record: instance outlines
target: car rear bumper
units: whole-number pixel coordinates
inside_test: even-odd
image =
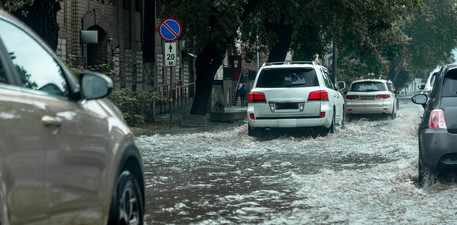
[[[345,109],[347,114],[383,114],[381,113],[391,114],[393,111],[393,104],[386,104],[382,103],[376,104],[377,103],[371,104],[364,104],[346,103],[346,109]]]
[[[457,166],[457,134],[448,133],[448,130],[426,129],[421,133],[419,135],[420,154],[422,157],[422,163],[426,166],[435,171],[440,167]]]
[[[287,128],[310,127],[324,127],[328,128],[331,126],[332,120],[333,115],[330,110],[322,110],[325,114],[324,118],[320,118],[320,116],[297,116],[299,115],[291,116],[280,116],[276,115],[276,116],[272,115],[268,117],[260,117],[260,118],[253,116],[256,118],[251,120],[251,114],[255,113],[254,111],[248,110],[247,115],[249,125],[253,128]]]

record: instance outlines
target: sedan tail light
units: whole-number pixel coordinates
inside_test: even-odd
[[[379,98],[386,99],[390,98],[390,95],[376,95],[376,98]]]
[[[359,98],[359,96],[357,95],[347,95],[346,98],[350,100],[354,100]]]
[[[260,92],[250,92],[248,98],[248,102],[251,103],[266,102],[265,94]]]
[[[329,101],[328,94],[326,91],[313,91],[315,92],[311,92],[309,95],[308,101]]]
[[[436,109],[431,112],[429,126],[433,129],[447,129],[446,123],[445,121],[444,112],[440,109]]]

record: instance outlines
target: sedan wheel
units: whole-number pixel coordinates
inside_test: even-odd
[[[143,202],[142,197],[139,186],[134,176],[128,171],[122,172],[117,180],[112,199],[110,214],[109,225],[138,225],[143,224]]]
[[[423,165],[421,157],[419,155],[418,170],[418,181],[419,187],[427,187],[433,185],[437,180],[437,173],[430,168],[426,166]]]

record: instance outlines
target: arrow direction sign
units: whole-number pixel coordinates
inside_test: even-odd
[[[176,66],[176,57],[177,59],[176,50],[176,43],[174,42],[165,42],[165,48],[164,46],[165,52],[165,66]]]

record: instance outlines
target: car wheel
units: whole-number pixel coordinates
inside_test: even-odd
[[[248,136],[255,137],[257,137],[261,135],[262,131],[258,128],[254,128],[252,127],[248,124]]]
[[[333,115],[331,124],[329,128],[322,127],[319,129],[320,133],[321,136],[325,136],[329,134],[329,133],[334,134],[336,132],[335,125],[335,112]]]
[[[392,121],[393,120],[396,118],[396,114],[397,110],[396,106],[394,106],[394,111],[393,109],[392,114],[389,115],[389,117]]]
[[[419,187],[427,187],[433,185],[437,180],[437,175],[436,171],[433,170],[427,166],[423,165],[421,157],[419,155],[418,170],[418,181]]]
[[[344,129],[345,127],[346,114],[344,109],[343,107],[343,111],[341,123],[340,125],[341,129]]]
[[[335,111],[333,114],[332,123],[329,129],[329,133],[334,134],[336,132],[335,123],[335,116],[336,118]]]
[[[113,192],[112,200],[110,210],[109,225],[127,225],[134,224],[138,225],[143,224],[143,202],[142,197],[138,183],[133,175],[128,171],[123,171],[119,176],[116,182],[116,186]]]

